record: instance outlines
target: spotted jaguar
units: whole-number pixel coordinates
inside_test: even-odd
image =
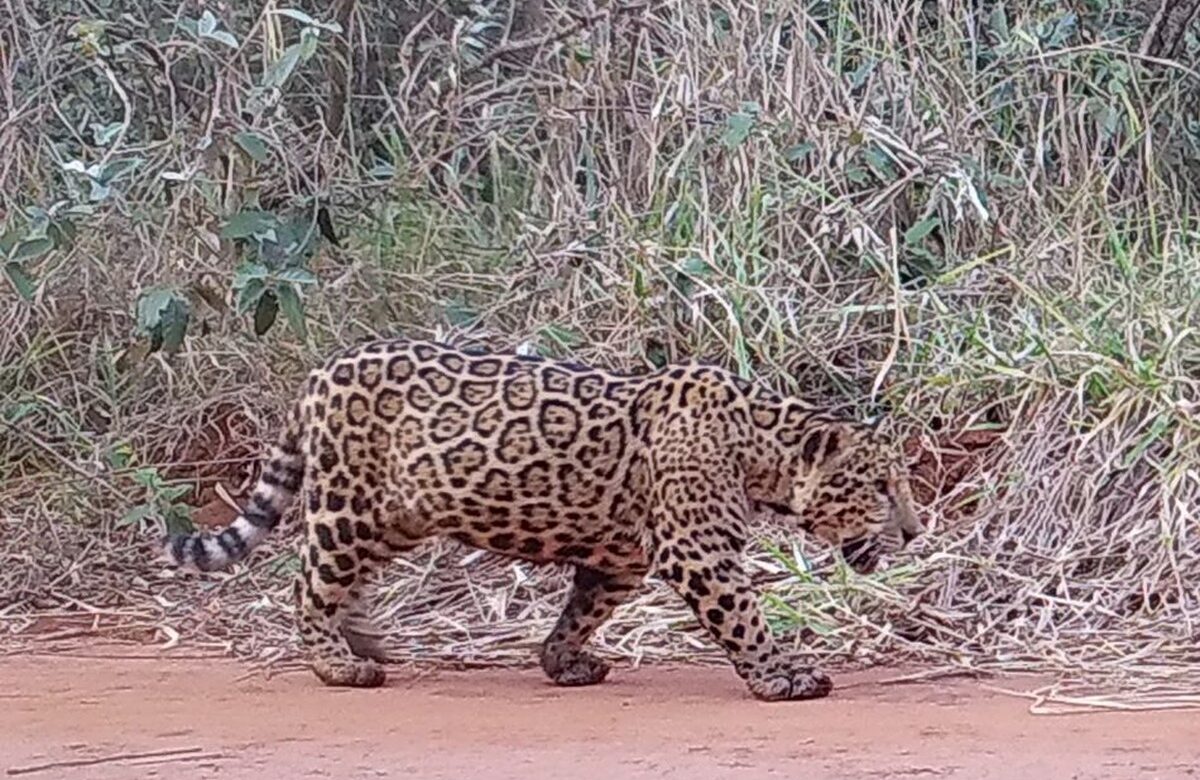
[[[530,562],[573,564],[573,584],[565,608],[540,650],[541,667],[554,682],[569,687],[600,683],[609,667],[584,647],[592,633],[653,574],[671,585],[726,654],[751,693],[764,701],[826,697],[832,680],[782,647],[771,634],[743,560],[753,516],[769,507],[795,526],[839,548],[852,567],[866,573],[921,532],[902,456],[878,429],[781,395],[713,365],[693,361],[639,374],[623,374],[540,357],[473,352],[426,341],[390,339],[347,349],[310,373],[243,511],[220,532],[201,531],[167,538],[164,548],[171,562],[205,571],[225,568],[244,557],[274,529],[297,494],[302,496],[304,541],[295,591],[299,635],[315,674],[327,685],[371,687],[386,680],[377,652],[346,616],[358,613],[365,583],[390,560],[438,536]]]

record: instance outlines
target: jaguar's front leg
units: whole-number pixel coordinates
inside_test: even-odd
[[[635,571],[617,573],[603,572],[584,566],[576,566],[574,583],[565,608],[556,625],[543,644],[541,662],[546,674],[557,684],[565,686],[593,685],[604,680],[608,672],[608,665],[582,648],[594,631],[607,620],[618,606],[628,600],[641,584],[645,572]]]
[[[770,701],[822,698],[832,691],[831,678],[776,646],[760,608],[759,597],[741,563],[746,531],[740,507],[712,500],[703,508],[679,505],[655,510],[656,526],[653,533],[658,572],[688,603],[700,622],[725,650],[735,669],[756,697]]]

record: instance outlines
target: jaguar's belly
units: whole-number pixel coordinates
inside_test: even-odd
[[[520,526],[463,528],[443,530],[442,535],[476,548],[542,564],[560,563],[586,566],[603,571],[618,572],[647,569],[647,555],[639,542],[625,535],[602,529],[587,534],[567,525],[552,525],[548,527],[536,526],[524,528]]]

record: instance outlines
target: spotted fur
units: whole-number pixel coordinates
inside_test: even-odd
[[[203,570],[220,569],[242,558],[274,528],[296,493],[303,492],[305,542],[296,589],[300,635],[316,674],[329,685],[376,686],[385,674],[345,619],[354,609],[367,577],[391,558],[437,536],[530,561],[574,564],[575,582],[563,614],[542,647],[541,664],[549,677],[561,685],[588,685],[605,679],[607,666],[583,648],[590,635],[654,573],[683,597],[755,695],[766,700],[816,698],[831,691],[830,678],[795,659],[773,641],[742,559],[752,511],[766,505],[793,517],[796,526],[837,545],[858,570],[871,570],[881,552],[895,551],[920,531],[900,459],[874,429],[759,388],[717,367],[692,363],[634,376],[525,356],[469,353],[425,341],[393,341],[368,344],[342,353],[311,373],[243,513],[220,533],[196,533],[167,540],[171,560]]]

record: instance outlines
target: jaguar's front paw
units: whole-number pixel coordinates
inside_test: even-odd
[[[777,660],[768,662],[748,676],[748,685],[751,691],[757,698],[767,701],[800,700],[822,698],[829,694],[833,687],[831,679],[825,673],[787,657],[782,657]]]
[[[334,687],[353,687],[370,688],[382,686],[386,679],[386,674],[382,668],[374,662],[362,660],[348,661],[340,659],[315,659],[312,664],[313,671],[326,685]]]
[[[576,648],[551,646],[544,649],[541,658],[543,669],[553,682],[561,686],[582,686],[598,684],[606,678],[609,670],[609,665],[588,652]]]

